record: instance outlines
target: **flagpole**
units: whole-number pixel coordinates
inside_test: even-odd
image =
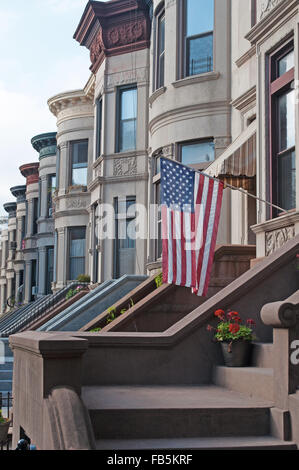
[[[267,205],[275,208],[281,212],[285,212],[286,213],[290,211],[284,209],[261,198],[250,193],[242,188],[239,188],[234,186],[227,183],[223,183],[219,178],[214,177],[196,169],[188,167],[188,168],[205,176],[213,180],[221,182],[225,185],[223,186],[235,190],[237,190],[246,195],[266,204]],[[168,157],[163,157],[160,158],[162,158],[169,161],[180,165],[185,167],[187,166],[178,161],[172,159]]]

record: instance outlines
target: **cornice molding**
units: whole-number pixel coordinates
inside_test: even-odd
[[[299,5],[299,0],[275,0],[274,4],[272,0],[267,0],[268,4],[272,4],[271,9],[266,7],[265,12],[261,19],[249,32],[245,37],[249,42],[250,40],[251,45],[255,45],[263,39],[274,28],[280,26],[279,23],[287,18],[291,11],[290,17],[294,15],[293,9]]]
[[[85,9],[79,24],[74,35],[74,39],[84,46],[90,50],[91,68],[92,73],[96,73],[105,57],[122,54],[139,50],[149,48],[150,44],[150,31],[151,23],[148,5],[142,0],[115,0],[112,2],[103,2],[89,1]]]
[[[256,48],[254,44],[253,46],[240,57],[235,61],[236,66],[239,68],[247,62],[253,57],[256,55]]]
[[[16,212],[17,206],[16,202],[8,202],[3,205],[4,210],[9,214],[8,217],[10,219],[15,218],[16,216]]]
[[[254,86],[241,95],[236,99],[231,102],[232,106],[236,109],[240,111],[252,104],[256,101],[256,87],[254,84]]]
[[[50,133],[46,133],[35,136],[31,139],[31,143],[33,147],[39,154],[39,160],[48,156],[52,156],[56,154],[57,147],[57,143],[56,138],[57,134],[56,132],[52,132]]]
[[[12,194],[17,200],[17,204],[19,204],[26,201],[26,185],[21,185],[17,186],[10,188],[10,190]]]
[[[21,173],[26,179],[26,184],[27,186],[34,183],[38,183],[39,177],[39,165],[38,161],[33,163],[25,164],[20,167],[19,169]]]
[[[77,108],[80,106],[90,106],[90,114],[93,115],[93,97],[91,97],[92,94],[89,88],[89,93],[87,89],[87,93],[83,90],[76,90],[63,92],[56,95],[52,97],[48,100],[48,105],[51,112],[58,118],[61,111],[68,109]]]

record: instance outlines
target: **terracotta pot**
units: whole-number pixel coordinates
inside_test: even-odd
[[[3,423],[0,423],[0,443],[3,442],[5,442],[7,439],[8,431],[9,429],[10,421],[7,421]]]
[[[221,346],[223,354],[225,365],[228,367],[244,367],[249,365],[251,357],[252,345],[251,341],[241,340],[238,340],[230,342],[221,342]]]

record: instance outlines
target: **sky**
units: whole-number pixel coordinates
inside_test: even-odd
[[[89,51],[74,40],[73,36],[88,0],[0,0],[0,17],[1,21],[0,36],[0,162],[0,215],[6,215],[2,204],[14,200],[9,188],[26,183],[19,171],[19,166],[23,164],[38,161],[38,154],[32,147],[30,142],[32,137],[41,133],[56,131],[56,119],[49,110],[47,100],[56,94],[65,91],[83,88],[90,76],[89,65],[90,67]]]

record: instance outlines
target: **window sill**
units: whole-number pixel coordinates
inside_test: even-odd
[[[163,86],[154,91],[152,95],[149,98],[149,103],[151,107],[153,103],[160,95],[161,95],[165,93],[166,89],[167,88]]]
[[[215,80],[219,79],[221,73],[217,72],[208,72],[199,75],[195,75],[184,78],[176,81],[171,84],[176,88],[197,83],[199,83],[207,81]]]

